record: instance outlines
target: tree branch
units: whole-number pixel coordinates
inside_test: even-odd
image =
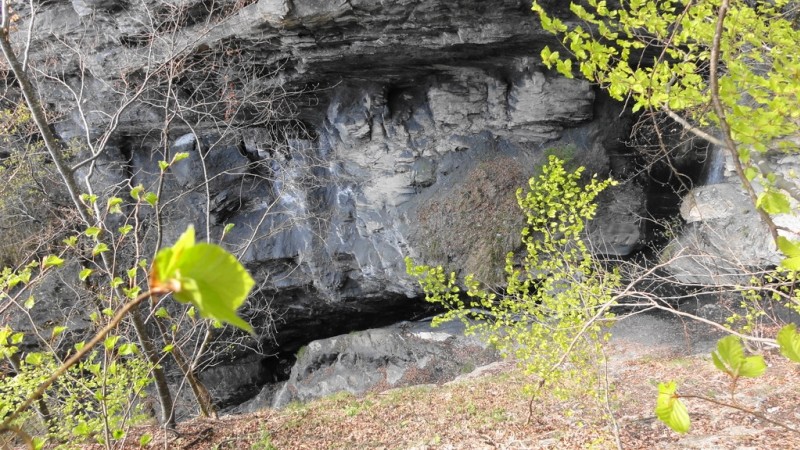
[[[709,402],[716,405],[731,408],[749,414],[762,420],[785,429],[792,432],[800,434],[800,430],[796,429],[776,420],[771,419],[762,413],[733,403],[724,402],[700,395],[689,394],[691,395],[678,395],[679,398],[693,398]]]
[[[718,117],[725,147],[732,157],[737,174],[753,204],[757,205],[758,198],[752,185],[745,175],[744,168],[738,154],[737,146],[732,137],[730,126],[727,121],[724,106],[719,95],[718,70],[721,41],[724,30],[724,23],[729,5],[729,0],[722,0],[719,10],[710,55],[710,72],[709,77],[712,105]],[[767,226],[776,245],[778,240],[778,228],[767,212],[757,207],[758,214]]]
[[[79,350],[64,362],[43,382],[36,389],[16,410],[4,419],[0,426],[0,433],[12,431],[11,422],[15,419],[26,409],[39,399],[49,387],[71,367],[77,363],[108,335],[112,330],[116,328],[125,316],[143,300],[150,297],[149,291],[140,295],[131,301],[125,304],[115,315],[104,328],[103,328],[87,343]]]

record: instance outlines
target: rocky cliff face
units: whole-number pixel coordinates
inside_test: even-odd
[[[304,0],[128,2],[74,0],[45,3],[37,14],[29,61],[63,81],[39,80],[44,99],[61,117],[55,127],[64,140],[85,136],[108,143],[93,169],[80,172],[105,196],[129,184],[155,189],[159,182],[158,160],[182,150],[191,155],[167,173],[162,191],[165,242],[171,242],[190,222],[216,240],[227,223],[236,225],[223,242],[240,256],[260,284],[245,314],[262,330],[273,323],[276,342],[264,338],[263,351],[292,351],[312,339],[407,318],[422,311],[418,288],[405,274],[404,255],[474,273],[490,283],[498,278],[494,268],[516,244],[520,219],[513,195],[552,153],[602,176],[614,175],[628,181],[605,196],[591,234],[601,252],[625,255],[640,246],[645,199],[644,184],[629,176],[636,168],[625,144],[632,121],[619,106],[599,96],[588,83],[561,77],[544,69],[535,55],[550,38],[539,29],[526,0]],[[259,365],[254,386],[270,375]],[[215,367],[215,379],[224,378],[224,365]],[[124,104],[123,114],[112,115]]]

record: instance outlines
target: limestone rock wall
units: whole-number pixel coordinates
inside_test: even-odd
[[[36,12],[35,34],[30,47],[29,63],[63,82],[41,77],[37,83],[49,108],[58,116],[55,129],[64,140],[87,137],[106,148],[91,171],[86,167],[79,173],[104,197],[141,183],[151,190],[159,185],[158,160],[181,151],[191,154],[164,176],[164,242],[170,243],[191,223],[203,237],[218,240],[226,223],[236,225],[222,243],[237,253],[259,282],[256,292],[244,313],[264,337],[257,347],[267,354],[280,348],[291,351],[311,340],[425,314],[416,284],[405,275],[404,255],[470,272],[491,283],[499,278],[495,267],[517,244],[521,219],[512,196],[552,153],[568,160],[571,166],[586,165],[588,174],[615,175],[626,182],[605,195],[591,235],[600,252],[625,255],[640,246],[645,185],[626,176],[636,164],[624,144],[632,122],[621,106],[599,96],[587,82],[564,78],[544,69],[535,55],[551,38],[539,28],[526,0],[399,0],[119,1],[76,0],[47,2]],[[26,30],[32,13],[20,5],[20,30]],[[257,367],[253,386],[269,375]],[[142,239],[153,244],[155,228],[149,228]],[[247,93],[250,109],[237,110]],[[26,43],[23,32],[14,34],[20,46]],[[553,2],[554,11],[567,6]],[[214,380],[226,376],[217,369]]]

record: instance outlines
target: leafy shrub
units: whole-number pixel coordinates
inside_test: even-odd
[[[44,421],[31,411],[25,412],[12,423],[24,429],[39,428],[45,432],[38,434],[57,444],[57,448],[70,448],[88,440],[109,444],[124,437],[126,428],[149,417],[144,410],[145,387],[150,383],[150,369],[147,363],[138,357],[136,347],[131,344],[120,343],[117,336],[107,338],[103,351],[96,351],[70,369],[52,385],[42,399],[49,414]],[[59,363],[53,353],[28,353],[19,363],[17,373],[0,378],[0,419],[4,419],[34,392],[58,367]],[[0,331],[0,348],[7,357],[12,357],[16,354],[12,343],[22,341],[21,333],[13,333],[7,327]]]
[[[609,309],[616,303],[610,292],[620,284],[619,274],[605,270],[596,263],[583,240],[586,222],[594,217],[596,209],[595,197],[615,181],[593,179],[583,187],[580,182],[583,167],[567,173],[563,161],[551,155],[540,176],[529,179],[529,190],[517,190],[517,202],[525,216],[527,225],[521,230],[521,243],[525,251],[520,260],[512,251],[505,258],[505,290],[499,293],[482,288],[471,274],[463,282],[465,289],[459,287],[455,273],[446,274],[443,268],[414,264],[410,258],[406,259],[408,273],[418,279],[429,301],[445,307],[448,311],[434,319],[433,326],[455,319],[462,320],[468,333],[483,337],[506,357],[514,357],[526,374],[537,377],[538,381],[527,386],[526,393],[532,396],[545,382],[556,395],[565,396],[571,392],[559,383],[566,379],[585,379],[588,391],[593,392],[594,373],[591,362],[602,357],[601,345],[608,337],[604,323],[613,316]]]

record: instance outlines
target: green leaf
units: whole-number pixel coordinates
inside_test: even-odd
[[[129,224],[127,224],[118,228],[119,233],[123,235],[123,236],[128,234],[129,232],[133,230],[133,226]]]
[[[746,177],[748,181],[751,181],[760,173],[759,170],[754,167],[750,166],[746,167],[744,172]]]
[[[783,327],[777,334],[777,341],[779,345],[781,354],[790,360],[796,362],[800,362],[800,334],[797,333],[795,324],[790,324]]]
[[[734,378],[743,377],[748,377],[752,378],[760,376],[766,369],[766,364],[762,356],[758,355],[744,357],[744,350],[738,337],[731,335],[719,340],[717,346],[717,350],[712,353],[712,361],[717,368]]]
[[[255,283],[235,257],[220,247],[212,244],[202,243],[189,248],[184,252],[182,264],[180,264],[180,277],[181,289],[173,294],[177,300],[183,302],[189,302],[195,305],[202,316],[231,324],[248,332],[253,333],[252,327],[236,315],[236,311],[245,301],[249,292]]]
[[[195,244],[195,234],[193,226],[189,226],[172,247],[164,248],[158,252],[154,261],[151,271],[151,288],[160,288],[169,291],[176,287],[171,285],[172,279],[176,274],[184,251]]]
[[[45,442],[46,444],[46,440],[40,437],[36,437],[32,439],[33,450],[42,450],[44,447]]]
[[[252,333],[252,327],[236,315],[236,310],[244,303],[250,290],[254,285],[254,281],[235,257],[217,245],[205,243],[194,244],[194,229],[190,226],[173,247],[161,250],[157,255],[151,271],[151,291],[172,291],[175,299],[180,302],[193,304],[203,317],[225,322]]]
[[[227,223],[229,224],[226,224],[223,230],[223,236],[227,234],[234,228],[235,224],[231,223]]]
[[[139,201],[141,197],[142,192],[144,192],[144,187],[140,184],[130,190],[130,195],[135,201]]]
[[[166,161],[162,160],[158,162],[159,167],[162,172],[167,171],[165,170],[169,167],[169,163]]]
[[[753,378],[759,377],[763,374],[767,367],[766,363],[761,355],[754,355],[745,358],[741,365],[739,369],[739,375],[744,377]]]
[[[125,431],[121,429],[116,429],[112,431],[112,437],[114,440],[118,440],[122,439],[125,435]]]
[[[144,199],[149,205],[155,207],[155,206],[158,201],[158,197],[155,193],[151,192],[147,192],[149,193],[145,194]]]
[[[173,345],[175,344],[166,344],[168,345],[164,346],[163,351],[165,353],[169,353],[173,351],[175,346]]]
[[[23,306],[27,309],[29,310],[33,308],[35,304],[35,301],[34,296],[30,295],[24,303]]]
[[[769,214],[779,214],[792,212],[789,201],[786,195],[777,191],[770,190],[761,194],[757,199],[756,206],[762,209]]]
[[[94,247],[92,251],[92,255],[95,256],[109,250],[108,245],[104,243],[99,243],[94,246]]]
[[[717,348],[712,354],[712,360],[715,366],[720,370],[734,377],[738,376],[738,368],[744,359],[744,351],[739,339],[736,336],[730,335],[723,338],[718,341]]]
[[[85,421],[82,421],[72,429],[72,433],[75,435],[80,436],[88,436],[90,431],[89,427]]]
[[[148,433],[143,433],[145,434],[142,434],[139,440],[139,443],[141,447],[145,447],[146,446],[152,441],[153,437],[152,435]]]
[[[166,319],[170,317],[168,312],[165,307],[161,307],[155,312],[155,316],[159,318]]]
[[[116,336],[111,336],[107,337],[104,341],[104,346],[106,350],[111,350],[115,347],[118,340],[119,340],[119,335],[114,335]]]
[[[139,350],[135,343],[126,343],[120,345],[118,349],[119,355],[124,356],[138,354]]]
[[[42,262],[42,269],[46,269],[50,267],[59,267],[63,264],[64,260],[55,255],[47,255]]]
[[[137,286],[133,286],[135,287],[127,288],[123,288],[123,291],[126,297],[130,299],[134,299],[138,297],[141,292],[141,287]]]
[[[115,197],[110,197],[107,202],[107,211],[112,214],[121,214],[122,212],[120,206],[123,201],[121,198]]]
[[[796,271],[800,271],[800,257],[794,257],[792,258],[787,258],[781,261],[780,264],[783,267],[789,270]]]
[[[89,268],[85,268],[81,270],[79,274],[79,278],[81,281],[85,281],[94,271],[94,270]]]
[[[66,246],[70,248],[74,248],[76,246],[77,242],[77,236],[71,236],[67,238],[66,238],[62,241]]]
[[[553,63],[558,59],[558,52],[553,53],[547,45],[542,50],[540,54],[543,63],[548,69],[552,68]]]
[[[54,338],[63,333],[68,328],[65,326],[55,326],[52,330],[52,332],[51,337]]]
[[[96,239],[99,235],[101,231],[102,230],[98,227],[88,227],[84,232],[85,235],[89,237],[94,238]]]
[[[659,419],[673,430],[679,433],[685,433],[689,431],[690,427],[690,420],[687,409],[676,393],[677,387],[676,382],[672,381],[666,384],[664,383],[659,383],[659,391],[655,413]]]
[[[44,355],[41,353],[28,353],[25,358],[25,362],[33,366],[37,366],[41,365],[44,361]]]
[[[178,152],[180,153],[175,154],[172,160],[172,164],[176,163],[185,159],[189,157],[189,153],[187,152]]]
[[[97,195],[84,193],[79,196],[80,200],[84,202],[84,204],[88,205],[92,205],[96,203],[97,199]]]
[[[572,62],[569,58],[564,60],[558,60],[556,63],[556,69],[559,73],[567,78],[573,78],[574,76],[572,72]]]
[[[777,242],[779,248],[786,256],[791,257],[796,257],[800,256],[800,242],[790,240],[783,236],[779,236]]]

